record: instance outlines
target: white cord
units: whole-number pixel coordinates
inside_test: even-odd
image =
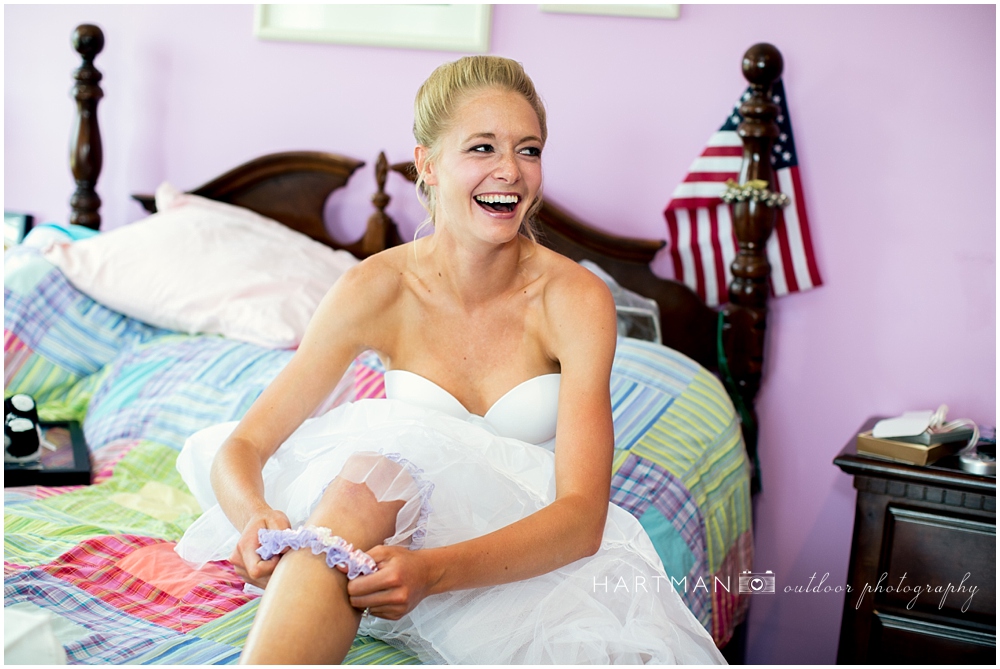
[[[929,426],[931,430],[936,430],[944,425],[949,406],[943,404],[938,407],[935,413],[931,415]]]
[[[959,419],[948,422],[945,422],[949,406],[942,404],[932,416],[930,420],[929,430],[932,432],[947,432],[952,431],[960,427],[969,427],[972,431],[971,437],[963,452],[974,449],[979,439],[979,431],[978,424],[974,421],[970,419]]]

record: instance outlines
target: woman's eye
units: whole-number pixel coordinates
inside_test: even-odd
[[[472,147],[471,151],[474,152],[484,153],[488,153],[493,151],[493,147],[487,144],[483,144]]]
[[[527,147],[520,150],[523,155],[534,157],[540,157],[541,153],[541,149],[538,147]]]

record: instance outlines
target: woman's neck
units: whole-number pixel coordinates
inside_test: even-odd
[[[522,256],[524,244],[531,242],[519,235],[508,242],[500,245],[458,239],[444,228],[423,239],[424,247],[415,249],[419,265],[424,266],[428,279],[442,286],[451,293],[465,310],[472,311],[508,293],[522,283]]]

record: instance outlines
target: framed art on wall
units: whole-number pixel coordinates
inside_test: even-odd
[[[541,4],[541,8],[543,12],[574,14],[587,14],[605,16],[616,16],[646,18],[677,19],[680,13],[680,4]]]
[[[393,5],[384,4],[348,5],[262,4],[255,7],[254,35],[265,40],[320,42],[372,46],[485,53],[489,50],[491,6],[474,4],[433,4]]]

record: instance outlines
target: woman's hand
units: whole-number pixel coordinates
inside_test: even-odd
[[[389,620],[397,620],[410,611],[429,594],[436,577],[427,551],[419,550],[412,551],[404,547],[379,545],[367,551],[377,564],[379,570],[369,575],[361,576],[349,582],[347,587],[351,605],[358,609],[369,609],[370,614]]]
[[[259,529],[268,529],[275,530],[290,529],[290,523],[287,517],[283,512],[272,509],[267,509],[252,516],[245,526],[235,549],[230,559],[238,575],[247,583],[261,588],[265,587],[281,555],[276,555],[268,560],[262,560],[256,551],[260,546],[258,535]]]

